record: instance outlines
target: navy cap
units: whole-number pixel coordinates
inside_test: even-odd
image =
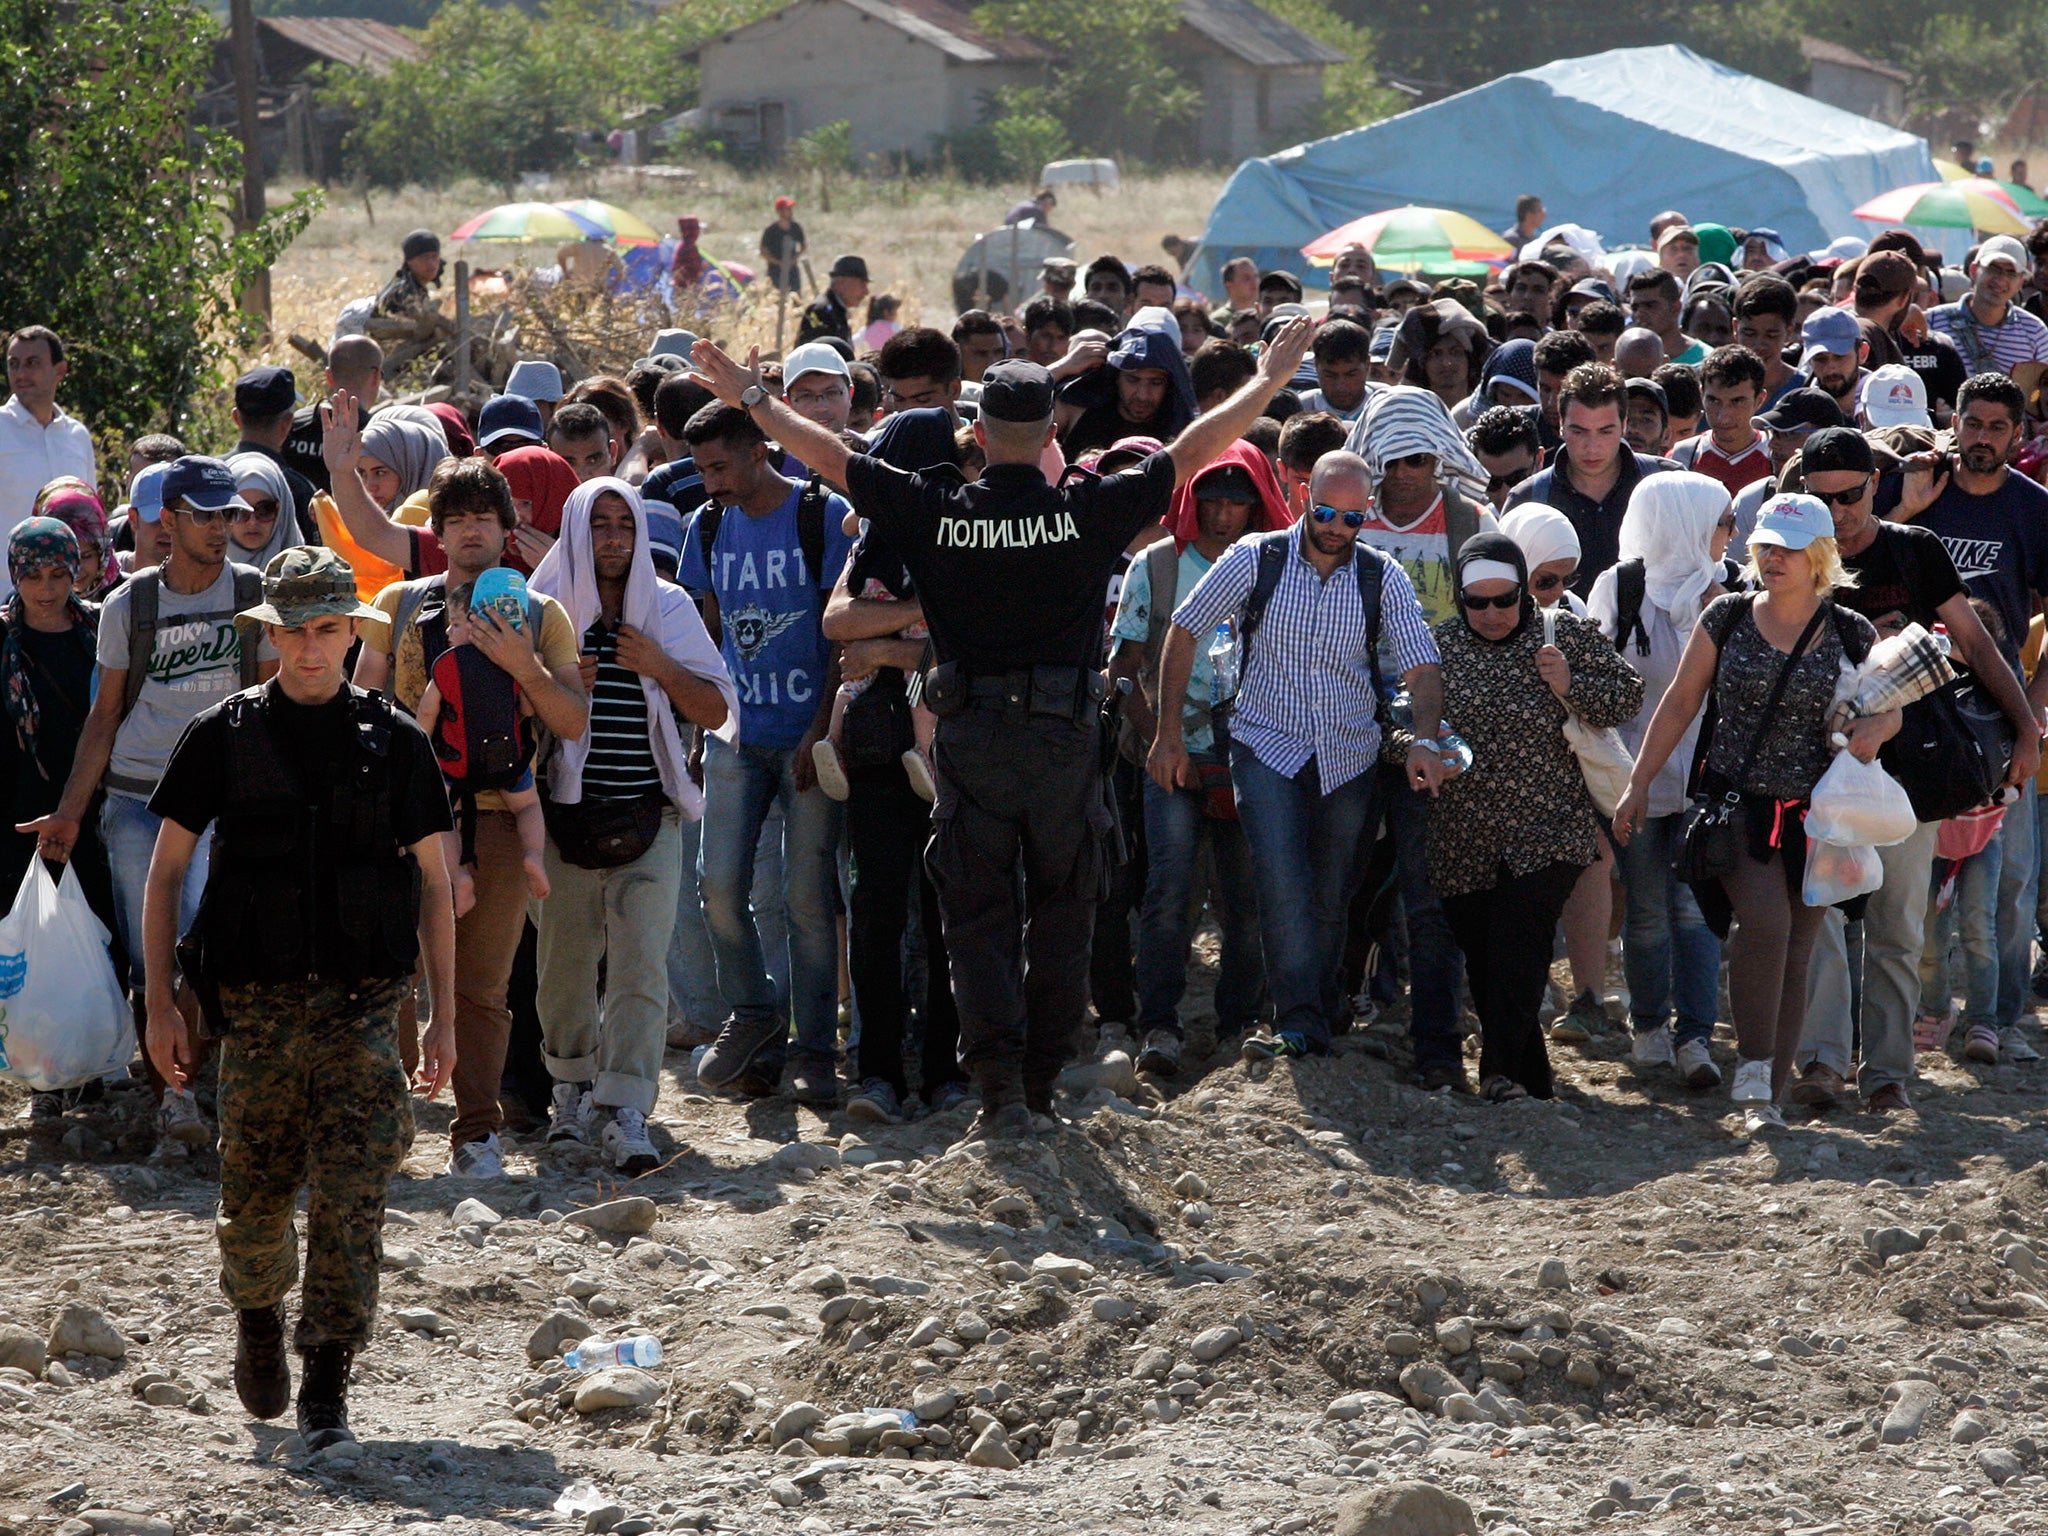
[[[1769,431],[1783,433],[1806,433],[1825,428],[1846,426],[1847,421],[1838,404],[1820,388],[1810,386],[1787,391],[1770,410],[1753,418],[1755,424]]]
[[[491,447],[507,437],[526,437],[536,444],[544,439],[544,427],[537,405],[526,397],[513,394],[503,394],[488,400],[481,409],[477,429],[477,441],[480,448]]]
[[[273,418],[293,409],[299,400],[295,378],[288,368],[274,365],[255,368],[241,375],[236,381],[234,389],[234,406],[244,417]]]
[[[1257,503],[1259,499],[1258,490],[1250,472],[1240,464],[1228,463],[1215,466],[1197,475],[1193,482],[1193,494],[1197,500],[1208,499],[1229,499]]]
[[[1055,382],[1044,367],[1024,360],[1010,359],[992,364],[983,375],[980,399],[980,413],[989,419],[1015,423],[1042,423],[1053,415]]]
[[[167,509],[181,503],[186,507],[211,511],[247,505],[239,493],[235,473],[225,461],[211,456],[187,455],[171,463],[162,485],[162,502]]]

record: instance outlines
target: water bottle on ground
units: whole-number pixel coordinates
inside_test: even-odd
[[[646,1334],[617,1341],[586,1340],[563,1355],[564,1363],[572,1370],[595,1370],[617,1365],[645,1368],[658,1364],[663,1359],[663,1349],[659,1339]]]

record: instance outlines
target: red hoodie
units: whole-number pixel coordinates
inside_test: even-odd
[[[1246,533],[1273,531],[1291,526],[1296,519],[1285,498],[1269,458],[1253,444],[1240,438],[1232,443],[1212,463],[1176,489],[1167,523],[1178,548],[1184,551],[1199,535],[1195,486],[1207,474],[1220,467],[1234,465],[1245,469],[1251,476],[1260,496],[1251,513]]]

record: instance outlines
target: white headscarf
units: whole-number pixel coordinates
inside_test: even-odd
[[[595,500],[607,493],[619,496],[634,514],[634,549],[620,619],[659,641],[664,651],[695,675],[716,683],[727,701],[727,721],[717,734],[727,739],[737,730],[738,700],[723,662],[686,594],[658,580],[651,558],[648,521],[639,492],[623,480],[606,475],[583,483],[567,499],[557,540],[528,580],[528,590],[545,595],[563,605],[579,641],[601,614],[590,524]],[[650,745],[666,795],[691,820],[701,815],[702,797],[686,770],[686,752],[675,712],[657,681],[643,676],[640,681],[646,701]],[[576,803],[582,799],[582,772],[592,744],[588,729],[580,738],[560,741],[549,767],[550,797],[559,803]],[[664,587],[680,601],[669,601]]]
[[[1549,562],[1568,559],[1578,562],[1582,557],[1582,548],[1576,529],[1565,515],[1544,504],[1527,503],[1503,514],[1499,522],[1500,532],[1512,539],[1523,552],[1530,572]]]
[[[231,541],[229,559],[264,572],[277,554],[302,542],[296,515],[295,499],[281,468],[264,453],[249,451],[231,455],[226,461],[236,480],[238,494],[245,494],[254,487],[276,501],[279,513],[268,541],[259,551],[248,551]]]
[[[1619,533],[1619,560],[1641,559],[1645,565],[1646,602],[1669,615],[1680,638],[1688,638],[1700,615],[1702,595],[1721,572],[1711,550],[1714,529],[1730,504],[1729,491],[1717,480],[1693,472],[1660,472],[1643,477],[1632,491]]]

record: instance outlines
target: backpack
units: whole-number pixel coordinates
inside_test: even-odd
[[[803,486],[797,509],[797,530],[800,549],[817,592],[820,614],[829,598],[829,589],[822,575],[825,540],[824,518],[829,494],[818,474],[814,471]],[[711,579],[711,556],[725,508],[714,499],[707,499],[694,515],[699,529],[699,546],[705,562],[709,587],[715,596],[715,579]]]
[[[1648,655],[1650,651],[1649,637],[1641,616],[1646,594],[1646,564],[1640,557],[1617,562],[1614,568],[1616,575],[1616,634],[1614,643],[1617,652],[1625,652],[1632,636],[1639,655]],[[1728,590],[1735,590],[1736,573],[1731,563],[1725,560],[1721,564],[1721,584]],[[1845,649],[1850,645],[1845,633]]]
[[[1165,538],[1147,547],[1143,554],[1149,581],[1148,627],[1146,640],[1150,687],[1143,690],[1157,715],[1163,638],[1171,622],[1171,614],[1178,597],[1178,561],[1180,552],[1173,538]],[[1143,766],[1150,743],[1140,739],[1135,723],[1120,712],[1118,722],[1118,750],[1127,761]],[[1140,678],[1141,688],[1149,680]]]
[[[1257,549],[1257,565],[1253,585],[1238,620],[1237,644],[1240,685],[1250,672],[1251,642],[1263,620],[1264,612],[1278,587],[1294,526],[1253,536]],[[1366,628],[1366,648],[1376,710],[1386,694],[1379,663],[1381,600],[1386,556],[1374,546],[1360,542],[1354,548],[1354,566]],[[1234,699],[1221,702],[1213,713],[1217,730],[1224,733]]]
[[[515,787],[531,766],[536,744],[532,724],[519,708],[519,688],[512,678],[474,646],[446,647],[433,663],[431,677],[442,698],[431,743],[451,791],[463,797]]]

